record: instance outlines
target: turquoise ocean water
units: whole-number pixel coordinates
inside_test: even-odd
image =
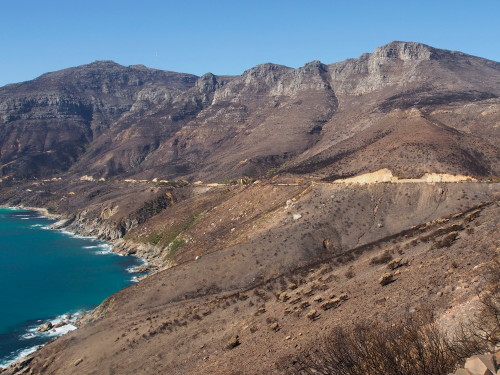
[[[0,366],[4,366],[20,355],[26,354],[55,337],[76,327],[67,325],[45,333],[36,332],[36,327],[50,320],[55,323],[62,319],[76,319],[79,313],[91,309],[115,292],[133,283],[132,275],[128,270],[143,263],[139,258],[128,256],[119,256],[110,252],[110,247],[107,243],[91,238],[82,238],[62,231],[47,229],[53,220],[42,217],[35,211],[0,209]]]

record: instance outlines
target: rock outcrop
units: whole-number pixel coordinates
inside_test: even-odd
[[[500,352],[496,352],[495,354],[488,354],[472,356],[466,360],[464,367],[458,369],[455,373],[449,375],[497,375],[500,370]]]

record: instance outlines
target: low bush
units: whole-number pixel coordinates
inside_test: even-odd
[[[456,354],[449,349],[449,344],[446,337],[433,322],[430,314],[420,314],[406,319],[389,327],[371,322],[360,323],[351,328],[337,327],[327,336],[319,341],[315,348],[294,359],[287,358],[278,365],[286,373],[292,375],[386,375],[440,375],[453,372],[457,359]]]
[[[350,327],[336,327],[329,334],[313,343],[309,349],[295,356],[291,356],[281,359],[277,364],[278,369],[289,375],[437,375],[452,373],[467,358],[473,355],[493,352],[500,343],[500,272],[500,260],[496,259],[489,263],[489,272],[485,273],[490,285],[480,296],[481,310],[473,319],[459,328],[454,334],[450,335],[439,328],[430,312],[417,313],[390,325],[365,321]]]
[[[393,256],[391,252],[386,250],[384,253],[379,256],[374,256],[376,257],[371,258],[369,264],[371,265],[375,265],[386,264],[392,260],[393,258]]]

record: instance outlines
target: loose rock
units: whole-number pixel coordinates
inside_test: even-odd
[[[314,310],[309,311],[306,315],[307,318],[311,320],[316,320],[319,316],[319,315],[317,311],[317,310],[312,309]]]
[[[395,281],[394,276],[392,273],[384,273],[379,280],[379,283],[383,286],[387,285]]]
[[[278,323],[276,322],[272,323],[269,326],[270,329],[276,332],[277,331],[281,328],[280,327]]]
[[[332,308],[336,308],[339,307],[342,301],[340,301],[342,300],[338,297],[335,298],[328,301],[323,302],[320,306],[323,310],[328,310]]]
[[[393,270],[403,266],[407,265],[408,262],[407,261],[403,261],[402,258],[395,258],[388,263],[387,266],[390,270]]]
[[[285,302],[290,299],[290,297],[286,292],[282,292],[279,296],[278,298],[280,300],[278,301]]]
[[[236,347],[241,344],[239,340],[239,336],[237,335],[233,335],[229,341],[228,341],[225,348],[230,350]]]

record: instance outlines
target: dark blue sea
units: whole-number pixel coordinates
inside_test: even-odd
[[[130,256],[120,256],[110,252],[110,246],[105,242],[91,238],[82,238],[63,231],[47,228],[55,221],[41,216],[35,211],[8,209],[0,209],[0,367],[4,367],[10,362],[21,355],[25,355],[57,336],[76,328],[70,324],[41,334],[35,330],[40,324],[50,321],[56,323],[61,320],[73,321],[83,312],[92,309],[113,293],[134,283],[130,269],[141,264],[141,259]]]

